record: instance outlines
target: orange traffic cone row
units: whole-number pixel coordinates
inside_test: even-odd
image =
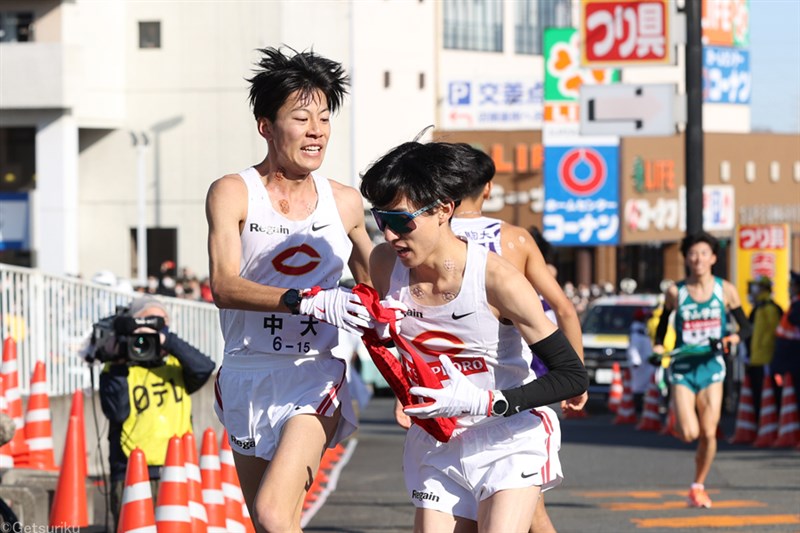
[[[756,439],[757,433],[757,423],[754,409],[752,388],[749,376],[745,374],[745,378],[741,389],[734,431],[734,435],[729,439],[729,443],[748,444],[752,443]]]
[[[30,393],[25,416],[25,431],[26,441],[29,451],[27,468],[43,470],[57,470],[54,458],[54,449],[52,433],[51,415],[45,365],[44,361],[37,361],[31,381]]]
[[[615,361],[612,366],[612,380],[609,388],[607,409],[612,413],[616,413],[622,400],[624,389],[622,379],[622,375],[619,363]]]
[[[7,413],[15,422],[17,430],[13,438],[9,443],[9,450],[16,466],[26,466],[28,461],[28,449],[25,441],[24,422],[22,408],[22,401],[19,390],[19,385],[17,355],[17,348],[16,343],[12,337],[7,337],[4,342],[3,349],[2,366],[0,370],[4,384]]]
[[[800,420],[798,417],[796,393],[793,384],[793,380],[791,374],[787,372],[784,377],[781,400],[779,427],[777,436],[777,440],[773,443],[773,447],[789,448],[800,444]]]
[[[70,416],[64,450],[61,463],[61,467],[50,515],[50,526],[63,528],[82,527],[88,526],[88,513],[85,476],[80,465],[79,448],[81,437],[79,433],[79,422],[77,418]]]
[[[623,393],[622,400],[617,410],[617,415],[612,422],[615,424],[635,424],[636,422],[635,406],[634,405],[631,387],[631,377],[629,368],[625,368],[622,373],[623,375]]]
[[[778,428],[778,418],[772,385],[772,381],[769,375],[765,375],[762,388],[762,395],[757,436],[753,446],[759,448],[769,447],[776,441]]]
[[[117,531],[119,533],[157,533],[148,468],[144,452],[136,447],[131,453],[129,457]]]
[[[188,490],[183,452],[183,445],[180,437],[174,436],[169,441],[165,463],[161,470],[161,475],[155,512],[156,525],[159,533],[192,533],[189,507]]]
[[[225,500],[222,489],[219,452],[216,442],[216,435],[213,429],[209,428],[204,432],[199,463],[202,485],[202,498],[206,509],[208,522],[207,533],[226,533],[226,513]]]
[[[656,381],[655,375],[653,375],[645,396],[641,417],[636,429],[647,431],[660,431],[662,427],[660,411],[661,395],[660,390]]]
[[[223,431],[220,448],[221,478],[222,476],[222,490],[224,495],[226,508],[226,530],[230,533],[245,533],[244,517],[242,512],[244,500],[234,462],[231,448],[228,439],[227,431]]]
[[[88,467],[85,436],[84,402],[83,393],[80,389],[73,393],[70,415],[78,418],[79,447],[80,467],[81,467],[82,477],[85,478],[88,474]]]
[[[243,502],[242,507],[243,524],[245,528],[245,533],[256,533],[256,531],[246,503]]]
[[[192,529],[192,533],[206,533],[208,520],[206,510],[202,500],[201,477],[198,462],[196,445],[194,437],[191,432],[186,432],[182,438],[185,468],[188,488],[188,502],[190,513]]]
[[[0,447],[0,468],[5,469],[9,469],[14,467],[14,460],[10,450],[10,444],[6,443]],[[0,412],[7,414],[7,406],[4,394],[4,389],[2,376],[0,374]],[[14,431],[15,429],[15,423],[14,425]]]

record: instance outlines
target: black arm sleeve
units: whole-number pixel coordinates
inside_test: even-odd
[[[654,345],[658,346],[663,344],[667,331],[669,322],[669,318],[672,312],[672,309],[663,308],[656,331],[654,341]]]
[[[501,391],[509,404],[507,416],[526,410],[578,396],[588,389],[588,375],[577,354],[561,330],[558,330],[546,338],[530,346],[531,350],[545,363],[549,370],[547,374],[520,387]]]
[[[128,367],[124,364],[108,364],[99,377],[99,392],[102,412],[113,423],[121,423],[128,418],[130,411],[130,403],[128,389]]]
[[[173,333],[169,331],[165,337],[164,350],[176,357],[181,364],[183,371],[184,384],[188,393],[191,394],[200,389],[207,381],[215,369],[215,364],[212,360],[197,349]]]
[[[743,342],[751,337],[753,332],[753,326],[751,322],[746,318],[742,308],[738,307],[731,310],[731,314],[732,314],[737,323],[739,328],[738,335]]]

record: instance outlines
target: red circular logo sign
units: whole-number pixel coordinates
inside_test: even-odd
[[[413,345],[417,348],[419,352],[432,356],[437,357],[441,354],[454,355],[461,353],[463,342],[460,338],[452,334],[440,331],[425,331],[411,341]],[[455,346],[443,350],[435,351],[427,347],[425,342],[432,339],[442,339],[451,343]]]
[[[607,175],[607,168],[604,158],[595,150],[588,147],[572,148],[564,154],[559,162],[558,171],[559,180],[566,191],[579,196],[586,196],[594,194],[604,185]]]

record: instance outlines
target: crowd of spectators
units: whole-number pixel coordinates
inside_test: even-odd
[[[174,261],[166,261],[161,264],[159,276],[152,275],[148,276],[146,285],[142,287],[136,287],[137,292],[154,295],[159,295],[212,303],[213,301],[208,277],[200,278],[189,267],[183,267],[178,271]]]

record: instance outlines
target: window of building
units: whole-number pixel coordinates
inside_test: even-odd
[[[418,78],[418,88],[422,91],[425,87],[425,74],[424,72],[420,72]]]
[[[34,17],[32,12],[0,12],[0,42],[27,42],[33,40],[33,21]]]
[[[391,84],[391,76],[390,71],[384,71],[383,76],[383,82],[384,88],[389,88]]]
[[[571,11],[571,0],[517,0],[515,18],[515,52],[519,54],[536,55],[542,55],[543,30],[547,27],[571,27],[570,15]]]
[[[149,21],[143,22],[139,21],[139,49],[157,49],[161,47],[161,42],[160,21]]]
[[[498,52],[503,52],[503,3],[495,0],[443,0],[444,48],[451,49]]]
[[[31,190],[35,189],[35,128],[0,128],[0,192],[18,192]]]

